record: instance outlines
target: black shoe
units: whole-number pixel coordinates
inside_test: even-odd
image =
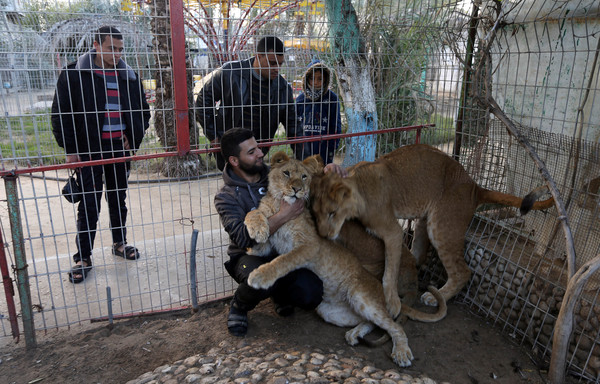
[[[230,310],[228,315],[227,322],[228,329],[231,334],[235,336],[241,337],[246,335],[248,327],[248,322],[247,311],[241,310],[237,305],[234,298],[234,300],[232,300]]]
[[[294,314],[294,307],[293,305],[285,304],[280,304],[275,302],[274,304],[275,306],[275,310],[278,315],[282,317],[288,317]]]

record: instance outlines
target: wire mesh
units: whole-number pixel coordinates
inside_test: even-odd
[[[344,11],[336,1],[186,1],[173,3],[183,8],[183,39],[172,32],[173,5],[165,1],[1,1],[0,84],[0,164],[4,175],[15,169],[36,330],[47,330],[107,317],[106,286],[111,287],[115,316],[175,309],[190,305],[189,251],[192,230],[199,229],[197,274],[199,302],[230,296],[236,285],[223,269],[229,239],[213,206],[213,197],[224,184],[214,156],[209,154],[214,132],[232,128],[221,119],[235,108],[222,99],[203,104],[197,101],[205,88],[215,92],[214,71],[229,61],[255,61],[257,41],[268,35],[280,37],[285,47],[284,63],[276,66],[290,88],[276,100],[249,102],[246,124],[264,107],[277,107],[284,118],[277,120],[270,114],[265,123],[275,130],[258,138],[261,144],[275,143],[271,151],[292,149],[277,142],[313,129],[305,120],[294,123],[297,96],[307,91],[304,77],[311,62],[318,59],[332,70],[329,87],[339,98],[340,120],[333,121],[346,134],[378,129],[372,136],[342,138],[335,149],[333,161],[348,165],[417,141],[435,146],[457,157],[480,186],[522,196],[544,182],[531,158],[490,111],[490,98],[514,121],[546,165],[565,202],[573,232],[578,266],[600,254],[599,212],[600,138],[599,6],[591,0],[557,2],[521,1],[353,1],[355,23],[342,18]],[[151,113],[150,123],[132,165],[127,192],[127,242],[140,250],[142,257],[136,263],[112,256],[113,237],[104,195],[92,257],[94,268],[85,284],[73,285],[66,278],[76,251],[76,208],[59,194],[68,174],[64,164],[66,152],[53,137],[50,109],[61,69],[93,48],[94,31],[104,24],[118,27],[123,36],[125,62],[139,75]],[[459,298],[501,327],[511,337],[532,347],[540,361],[549,358],[553,328],[568,278],[565,262],[565,240],[554,210],[519,216],[512,209],[484,206],[476,215],[466,236],[465,258],[474,275]],[[600,362],[598,343],[597,275],[589,281],[577,310],[577,320],[568,362],[570,371],[598,383]],[[8,205],[1,205],[0,224],[10,265],[16,265]],[[444,281],[444,271],[434,260],[421,273],[424,280]],[[0,300],[0,337],[11,335],[5,300]],[[390,129],[421,124],[436,124],[420,132]],[[181,88],[187,91],[187,106],[176,105],[175,95]],[[174,62],[174,50],[185,49],[185,67]],[[213,132],[207,132],[206,111],[212,111]],[[184,139],[191,151],[179,157]],[[356,31],[356,41],[343,33]],[[189,127],[180,123],[187,113]],[[180,73],[186,82],[173,80]]]

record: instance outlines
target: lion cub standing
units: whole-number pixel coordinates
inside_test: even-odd
[[[308,199],[311,180],[313,175],[322,171],[323,165],[318,155],[310,157],[303,162],[289,158],[285,153],[279,152],[272,156],[268,191],[257,209],[246,214],[245,224],[251,237],[260,243],[248,252],[255,255],[267,255],[272,247],[281,254],[272,261],[259,267],[249,275],[248,284],[257,289],[265,289],[273,285],[276,280],[299,268],[307,268],[319,276],[323,282],[324,293],[322,302],[317,308],[318,314],[325,320],[339,326],[357,326],[346,333],[346,341],[353,346],[376,325],[388,332],[393,342],[392,358],[400,366],[410,366],[413,356],[407,342],[407,337],[401,325],[396,323],[387,311],[380,281],[365,270],[356,257],[345,248],[318,235],[308,208],[298,217],[286,223],[270,237],[267,219],[278,211],[282,199],[291,204],[297,199]],[[437,314],[422,313],[406,306],[401,311],[412,319],[424,321],[438,321],[446,315],[446,307],[441,304]]]
[[[320,236],[332,239],[337,237],[344,222],[355,217],[376,236],[382,239],[385,245],[385,270],[383,280],[386,302],[392,314],[401,309],[396,283],[403,240],[403,230],[397,219],[420,219],[415,232],[415,238],[418,242],[416,250],[413,242],[413,253],[417,260],[421,259],[428,245],[427,236],[436,250],[448,276],[447,281],[440,291],[446,301],[458,293],[471,277],[463,256],[465,234],[477,206],[484,203],[495,203],[521,208],[522,214],[531,209],[546,209],[553,205],[552,198],[533,204],[538,195],[531,193],[524,199],[504,193],[492,191],[479,187],[468,174],[461,164],[435,148],[417,144],[402,147],[372,162],[362,162],[351,168],[349,177],[343,178],[331,173],[315,178],[312,185],[313,201],[312,207]],[[435,305],[437,300],[427,291],[421,299],[425,304]]]

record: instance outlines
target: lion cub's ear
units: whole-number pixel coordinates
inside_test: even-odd
[[[304,160],[303,163],[306,167],[308,167],[310,172],[314,175],[322,171],[324,167],[324,164],[322,159],[320,155],[316,154],[309,157]]]
[[[350,197],[352,192],[350,188],[340,179],[335,181],[331,186],[329,190],[329,197],[333,200],[339,203],[343,202],[345,200]],[[336,174],[332,176],[335,178],[341,178]]]
[[[270,163],[272,167],[275,166],[283,164],[289,161],[289,158],[286,153],[282,151],[277,152],[271,156]]]

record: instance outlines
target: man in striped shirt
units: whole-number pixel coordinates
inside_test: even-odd
[[[130,156],[131,152],[138,149],[149,123],[150,113],[139,76],[121,58],[124,46],[122,34],[114,27],[104,26],[98,29],[93,42],[94,49],[82,56],[74,63],[69,64],[60,74],[57,84],[52,107],[52,121],[53,133],[59,145],[65,149],[67,163],[94,160],[123,158]],[[126,195],[129,161],[82,167],[76,173],[84,195],[77,208],[77,230],[76,243],[78,252],[73,256],[75,264],[69,273],[69,280],[73,283],[79,283],[85,280],[92,267],[91,257],[105,182],[113,244],[112,249],[113,254],[132,261],[139,257],[139,252],[135,247],[127,245],[125,227],[127,214]]]

